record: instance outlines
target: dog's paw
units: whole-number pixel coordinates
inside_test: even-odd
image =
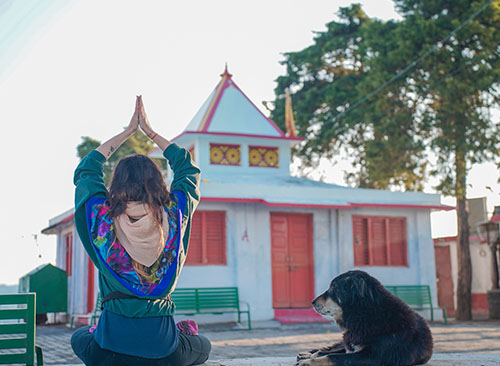
[[[303,352],[300,352],[297,356],[297,361],[298,361],[306,359],[310,359],[312,355],[312,353],[307,351]]]
[[[303,360],[298,360],[298,363],[297,361],[296,366],[311,366],[312,364],[310,359],[301,359]]]

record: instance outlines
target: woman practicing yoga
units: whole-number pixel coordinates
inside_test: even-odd
[[[103,310],[96,328],[82,327],[72,335],[71,344],[76,355],[87,365],[104,365],[108,366],[145,365],[182,366],[201,364],[207,360],[211,349],[210,343],[207,338],[197,335],[197,326],[191,327],[188,321],[177,327],[173,319],[174,305],[170,297],[183,266],[188,248],[192,216],[199,201],[199,188],[200,170],[192,161],[188,152],[155,133],[147,119],[141,97],[137,97],[135,112],[127,128],[88,154],[81,162],[75,172],[75,223],[80,238],[90,258],[99,271],[99,288],[103,298]],[[131,155],[120,160],[114,171],[109,190],[105,186],[103,180],[103,163],[139,128],[159,146],[174,172],[174,178],[169,192],[159,169],[151,159],[143,155]]]

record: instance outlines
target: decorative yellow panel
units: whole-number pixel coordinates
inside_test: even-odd
[[[253,167],[266,167],[279,168],[279,150],[277,147],[255,146],[249,146],[249,165]]]
[[[210,144],[210,164],[219,165],[241,166],[240,151],[240,145],[222,144]]]

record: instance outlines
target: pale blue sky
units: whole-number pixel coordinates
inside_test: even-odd
[[[0,0],[0,107],[3,129],[0,157],[3,171],[0,187],[4,197],[0,223],[0,283],[16,284],[19,277],[38,265],[55,260],[55,237],[41,235],[39,231],[48,225],[48,220],[73,206],[72,173],[78,161],[75,149],[85,134],[102,140],[120,131],[127,123],[133,111],[135,95],[142,93],[150,121],[161,133],[170,138],[182,131],[215,86],[227,61],[234,80],[260,108],[262,100],[273,100],[274,80],[285,71],[279,63],[283,52],[299,50],[311,44],[314,31],[325,30],[324,25],[333,18],[339,6],[346,6],[353,1],[313,0],[236,1],[232,0],[163,1],[89,0]],[[496,169],[490,165],[476,168],[471,177],[471,196],[489,195],[490,203],[498,203],[498,190]],[[397,17],[391,0],[359,1],[370,16],[386,19]],[[345,166],[339,165],[334,168],[324,165],[315,176],[325,175],[328,181],[341,183]],[[444,219],[434,229],[436,235],[453,234],[453,218]],[[495,193],[485,190],[484,185],[490,185]],[[32,237],[38,233],[38,245]]]

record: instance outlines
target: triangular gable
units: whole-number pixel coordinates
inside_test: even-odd
[[[275,138],[287,138],[281,129],[271,120],[264,115],[249,99],[234,82],[226,68],[219,83],[190,122],[185,131],[186,132],[213,133],[244,135],[267,136]]]

